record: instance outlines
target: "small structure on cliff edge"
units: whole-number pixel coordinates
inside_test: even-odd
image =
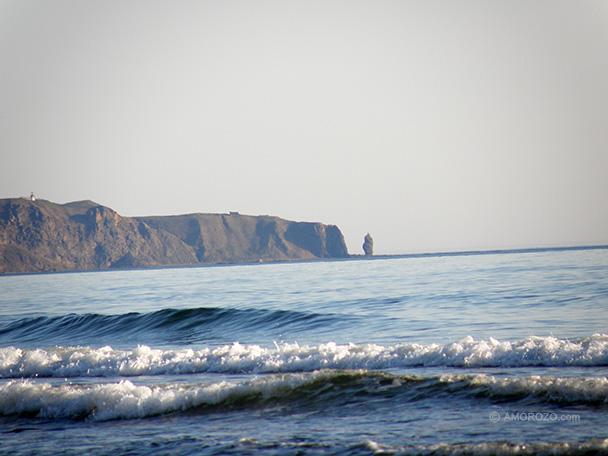
[[[363,248],[366,257],[367,256],[372,256],[373,254],[373,239],[369,233],[368,232],[364,239]]]

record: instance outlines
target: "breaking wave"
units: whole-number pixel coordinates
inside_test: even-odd
[[[278,344],[273,348],[235,343],[214,348],[166,350],[140,346],[133,350],[116,350],[108,346],[100,348],[80,347],[57,347],[50,349],[24,349],[16,347],[0,348],[0,378],[43,377],[99,377],[207,373],[256,373],[303,372],[321,369],[362,369],[375,370],[416,367],[527,367],[608,366],[608,336],[596,334],[579,340],[567,340],[550,337],[528,337],[522,340],[501,342],[494,339],[477,341],[470,337],[445,345],[434,344],[426,345],[411,343],[386,346],[371,344],[362,345],[329,343],[316,345]]]
[[[608,403],[608,379],[603,377],[589,378],[553,378],[549,377],[497,378],[485,375],[446,375],[431,377],[398,375],[360,370],[350,371],[321,370],[307,373],[289,374],[275,374],[246,381],[225,381],[196,384],[181,384],[137,385],[128,380],[104,384],[79,384],[65,383],[58,385],[31,380],[12,380],[0,385],[0,414],[29,416],[47,419],[82,419],[105,420],[142,418],[177,412],[200,413],[210,410],[263,407],[281,404],[299,409],[352,405],[370,400],[390,403],[426,400],[448,400],[452,397],[496,400],[500,402],[524,400],[528,403],[544,403],[602,405]]]

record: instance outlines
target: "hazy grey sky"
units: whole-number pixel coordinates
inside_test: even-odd
[[[127,216],[231,211],[337,224],[345,235],[351,253],[360,253],[364,235],[369,231],[375,239],[375,253],[391,253],[608,243],[608,2],[602,1],[432,1],[335,0],[275,1],[54,1],[2,0],[0,10],[0,198],[34,193],[57,203],[91,198]]]

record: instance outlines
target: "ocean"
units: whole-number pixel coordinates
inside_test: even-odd
[[[608,454],[608,248],[581,248],[413,256],[325,261],[4,276],[0,276],[0,455],[381,455]]]

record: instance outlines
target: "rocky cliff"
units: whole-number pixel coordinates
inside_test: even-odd
[[[336,226],[304,222],[294,222],[270,216],[251,216],[236,214],[197,214],[150,217],[122,217],[111,209],[90,201],[82,201],[65,204],[56,204],[48,201],[20,199],[0,199],[0,274],[15,273],[150,267],[162,266],[292,260],[347,257],[348,253],[342,234]]]

